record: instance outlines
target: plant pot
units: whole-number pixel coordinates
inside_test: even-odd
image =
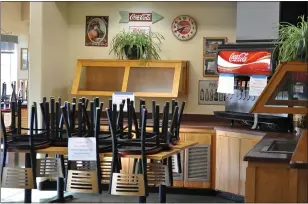
[[[129,47],[131,46],[127,45],[124,48],[124,52],[128,59],[131,60],[139,60],[140,58],[140,53],[138,56],[138,47],[134,45],[132,47],[129,53]]]
[[[127,45],[124,48],[124,52],[126,56],[129,60],[139,60],[141,57],[139,52],[138,54],[138,47],[135,45],[132,46],[130,54],[128,51],[129,51],[129,47],[131,46]],[[143,45],[143,50],[144,52],[145,48]]]

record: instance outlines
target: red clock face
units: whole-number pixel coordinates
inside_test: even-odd
[[[194,19],[191,17],[187,15],[182,15],[175,18],[172,24],[171,29],[175,37],[180,40],[187,40],[192,39],[195,35],[197,31],[197,25]]]

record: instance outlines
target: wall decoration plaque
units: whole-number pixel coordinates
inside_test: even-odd
[[[224,105],[225,103],[225,94],[217,92],[218,84],[218,80],[199,80],[198,93],[198,104],[201,105]]]
[[[21,48],[20,57],[20,70],[28,70],[29,65],[28,54],[28,48]]]
[[[155,12],[154,11],[145,13],[139,12],[138,12],[120,11],[119,13],[121,17],[119,23],[139,22],[152,22],[152,24],[153,24],[163,19],[164,17],[161,15]]]
[[[203,40],[203,55],[206,57],[216,57],[217,51],[218,46],[227,43],[227,37],[204,37]]]
[[[129,26],[129,31],[132,32],[137,31],[141,31],[141,30],[145,32],[147,34],[149,34],[151,30],[151,27],[149,26]]]
[[[107,16],[86,16],[86,20],[85,37],[85,46],[93,46],[104,47],[108,47],[108,27],[109,17]]]
[[[216,58],[214,57],[204,57],[203,60],[203,76],[206,77],[214,77],[212,76],[216,77],[217,76],[216,71],[217,64],[216,63]]]

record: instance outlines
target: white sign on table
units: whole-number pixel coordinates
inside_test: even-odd
[[[75,137],[73,138],[69,138],[68,141],[68,160],[73,161],[96,161],[96,141],[95,137],[90,137],[86,138],[80,137]]]
[[[254,75],[250,77],[249,88],[249,95],[252,96],[260,96],[267,84],[267,77],[265,76],[256,76]]]
[[[113,104],[117,104],[117,110],[119,110],[119,107],[122,102],[122,100],[125,100],[125,105],[123,111],[126,112],[127,110],[127,99],[128,97],[131,101],[135,101],[135,98],[134,93],[130,92],[114,92],[112,98],[112,100]]]
[[[219,76],[217,92],[219,93],[234,94],[234,75],[232,74],[220,74]]]

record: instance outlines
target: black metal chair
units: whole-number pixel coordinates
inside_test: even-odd
[[[1,163],[1,172],[2,188],[12,188],[33,189],[37,189],[36,182],[36,156],[35,149],[43,147],[41,141],[34,141],[34,136],[39,136],[46,133],[45,132],[39,133],[33,133],[38,131],[34,127],[36,115],[36,107],[33,105],[31,108],[31,113],[29,134],[24,134],[23,137],[27,137],[28,141],[26,142],[22,141],[14,140],[14,136],[20,136],[14,134],[14,130],[9,136],[4,123],[3,113],[1,116],[1,127],[3,138],[3,154]],[[9,151],[20,152],[20,150],[29,151],[30,157],[30,165],[28,166],[29,161],[26,161],[26,168],[8,167],[6,165],[6,159]],[[19,133],[20,129],[19,126],[17,133]]]

